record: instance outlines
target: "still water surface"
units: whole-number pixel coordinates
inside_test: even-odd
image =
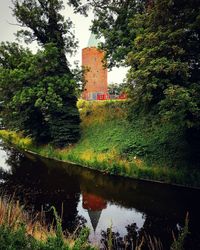
[[[135,238],[140,237],[143,231],[160,239],[164,245],[164,249],[169,249],[170,242],[172,241],[172,231],[177,233],[183,225],[186,214],[189,211],[189,226],[190,234],[187,241],[187,249],[197,250],[200,249],[200,190],[189,189],[160,184],[139,181],[118,177],[107,176],[97,172],[77,166],[36,157],[32,155],[21,153],[0,143],[0,188],[4,194],[13,195],[23,204],[28,211],[37,212],[43,210],[47,211],[46,216],[47,221],[52,221],[52,213],[48,211],[51,206],[55,206],[59,214],[63,206],[63,228],[71,232],[79,225],[86,225],[91,229],[90,240],[94,243],[101,244],[102,249],[106,244],[106,233],[108,228],[112,225],[112,230],[115,234],[118,244],[123,246],[123,240],[125,236],[128,241],[134,236]]]

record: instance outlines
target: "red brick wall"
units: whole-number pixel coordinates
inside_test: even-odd
[[[84,48],[82,51],[82,65],[86,67],[88,67],[89,71],[85,73],[85,77],[86,81],[85,89],[82,95],[84,99],[87,99],[89,93],[97,93],[95,92],[102,93],[107,93],[108,91],[107,78],[107,71],[108,70],[103,67],[102,60],[104,56],[104,52],[99,50],[94,47],[90,47],[92,48]]]

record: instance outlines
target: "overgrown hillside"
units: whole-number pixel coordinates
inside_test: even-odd
[[[80,101],[78,105],[81,113],[82,121],[82,139],[73,150],[74,153],[81,153],[86,151],[95,154],[108,153],[118,155],[121,159],[125,159],[129,161],[144,161],[149,164],[158,165],[164,167],[187,167],[187,148],[188,146],[182,131],[170,124],[162,123],[158,123],[147,118],[135,117],[130,123],[127,117],[128,102],[126,101],[89,102]]]
[[[161,181],[192,186],[200,186],[200,174],[197,168],[191,160],[189,153],[189,147],[182,131],[174,125],[168,124],[164,122],[159,123],[147,117],[143,118],[137,117],[130,122],[127,118],[128,101],[99,101],[90,102],[79,100],[78,106],[81,114],[82,124],[81,122],[82,136],[80,141],[76,144],[63,149],[54,149],[51,145],[39,146],[34,145],[29,139],[19,139],[16,134],[4,131],[0,131],[1,136],[18,145],[22,148],[27,148],[44,156],[66,161],[70,161],[108,173],[127,176],[131,177]]]

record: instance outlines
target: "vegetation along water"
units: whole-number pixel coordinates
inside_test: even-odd
[[[200,0],[127,0],[121,1],[89,0],[85,1],[77,0],[13,0],[11,11],[21,29],[16,32],[16,42],[5,41],[0,43],[0,136],[10,147],[14,146],[17,150],[1,148],[2,159],[1,183],[2,194],[1,203],[0,248],[18,249],[20,244],[22,249],[92,249],[95,242],[107,249],[157,249],[200,249],[199,240],[199,207],[198,201],[200,182],[200,20]],[[96,36],[104,38],[97,46],[103,52],[104,58],[102,62],[107,69],[123,66],[127,67],[126,79],[120,86],[122,96],[127,97],[125,101],[105,101],[91,102],[79,100],[87,85],[86,74],[90,69],[70,64],[70,58],[78,48],[69,12],[64,13],[64,7],[71,8],[73,14],[86,16],[94,12],[91,29]],[[29,225],[36,230],[36,223],[43,231],[41,222],[26,218],[26,212],[35,214],[42,209],[45,210],[46,238],[37,240],[34,234],[30,234]],[[34,40],[39,47],[33,52],[30,48],[20,45],[19,39],[30,45]],[[103,93],[88,93],[88,96],[106,97],[108,89]],[[70,242],[70,233],[65,237],[61,226],[75,236]],[[93,245],[87,243],[88,229],[84,224],[90,228],[90,239]],[[156,181],[160,183],[144,182],[144,180]],[[25,212],[21,207],[21,203],[25,204]],[[13,196],[13,201],[8,196]]]
[[[14,195],[13,200],[18,200],[20,204],[25,204],[24,209],[35,218],[43,209],[45,224],[43,220],[43,225],[51,225],[54,215],[51,206],[54,206],[60,216],[62,213],[62,228],[67,231],[73,233],[75,229],[86,226],[91,229],[89,239],[93,245],[100,246],[106,250],[108,246],[110,228],[112,231],[112,239],[116,249],[125,248],[126,243],[130,250],[131,243],[135,247],[137,240],[139,243],[145,234],[150,236],[154,242],[154,237],[162,243],[164,249],[168,249],[173,241],[172,230],[176,237],[179,231],[183,228],[186,214],[189,213],[189,231],[185,243],[186,249],[198,249],[200,245],[200,237],[198,228],[200,220],[199,213],[199,203],[196,202],[199,196],[199,190],[185,188],[128,179],[117,177],[107,176],[96,171],[72,165],[43,158],[27,153],[24,154],[2,144],[0,152],[1,156],[1,181],[0,188],[6,198]],[[46,229],[42,231],[45,235]]]
[[[200,174],[198,170],[199,161],[191,156],[188,149],[189,145],[185,138],[183,131],[171,124],[148,121],[148,126],[146,118],[135,117],[134,121],[129,122],[127,118],[128,101],[111,101],[97,102],[99,101],[89,102],[81,100],[78,103],[82,121],[81,126],[82,136],[78,143],[72,145],[64,148],[58,149],[49,144],[41,145],[36,144],[30,137],[25,137],[19,133],[1,130],[0,135],[3,139],[20,148],[30,150],[44,156],[64,161],[68,161],[96,169],[105,173],[126,176],[143,179],[155,180],[163,182],[199,187],[200,185]]]

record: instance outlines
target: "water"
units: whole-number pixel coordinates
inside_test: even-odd
[[[55,206],[60,215],[63,206],[63,228],[71,232],[79,226],[86,225],[91,229],[90,239],[93,243],[100,244],[102,248],[107,244],[107,229],[112,226],[112,230],[115,234],[117,245],[123,244],[123,236],[128,242],[134,235],[134,240],[144,232],[160,239],[164,245],[164,249],[168,249],[172,239],[172,229],[176,234],[184,224],[184,220],[187,212],[189,212],[189,226],[190,234],[187,240],[187,249],[200,249],[200,206],[199,202],[200,194],[200,190],[189,189],[160,184],[139,181],[118,177],[113,177],[80,167],[48,160],[28,154],[23,154],[13,149],[6,147],[0,144],[0,188],[4,194],[13,195],[24,205],[27,210],[36,213],[42,209],[46,211],[46,218],[47,222],[52,222],[52,217],[51,206]]]

